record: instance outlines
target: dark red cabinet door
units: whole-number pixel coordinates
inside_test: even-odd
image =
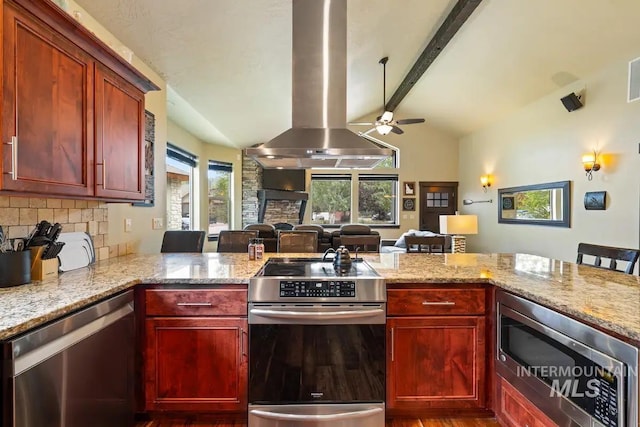
[[[94,63],[91,57],[75,45],[43,24],[5,3],[3,20],[4,26],[3,53],[4,67],[2,153],[2,179],[1,189],[6,190],[80,196],[90,196],[94,193],[93,150],[93,74]]]
[[[391,318],[387,321],[387,342],[389,350],[387,357],[387,405],[388,409],[407,410],[416,410],[434,408],[485,408],[485,318],[476,316],[433,317]]]
[[[144,96],[142,92],[109,69],[97,62],[95,76],[95,112],[96,170],[96,196],[128,200],[139,200],[144,198],[144,146],[143,142],[144,132]]]
[[[171,317],[167,318],[150,317],[146,319],[145,390],[147,411],[214,411],[245,412],[247,404],[247,326],[247,320],[242,318]]]

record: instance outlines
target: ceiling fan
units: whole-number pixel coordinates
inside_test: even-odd
[[[376,129],[380,135],[386,135],[390,132],[398,134],[404,134],[403,130],[398,125],[421,123],[425,122],[424,118],[403,119],[397,120],[393,120],[393,111],[385,111],[386,95],[386,64],[388,60],[388,57],[384,57],[380,59],[379,63],[383,65],[383,114],[377,117],[376,122],[361,122],[349,123],[349,125],[360,125],[375,126],[364,134],[367,134]]]

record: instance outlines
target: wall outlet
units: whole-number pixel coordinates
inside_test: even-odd
[[[161,218],[153,218],[152,221],[152,229],[156,230],[164,228],[163,227],[163,219]]]
[[[127,232],[131,232],[132,230],[132,219],[130,218],[125,218],[124,231]]]

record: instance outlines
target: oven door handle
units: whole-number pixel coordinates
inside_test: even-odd
[[[316,312],[296,311],[290,311],[270,310],[253,308],[249,310],[251,314],[267,318],[290,319],[305,319],[318,320],[330,318],[333,319],[353,319],[360,318],[383,315],[385,314],[385,309],[351,310],[343,310]]]
[[[279,413],[260,410],[255,409],[250,411],[250,414],[263,418],[280,421],[292,421],[315,422],[319,422],[340,421],[359,418],[368,417],[383,412],[383,408],[373,408],[366,410],[323,415],[303,414],[295,414]]]

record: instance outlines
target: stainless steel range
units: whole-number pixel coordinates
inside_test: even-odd
[[[332,262],[314,258],[271,258],[249,283],[249,334],[250,338],[249,397],[249,427],[301,426],[363,427],[384,426],[386,286],[383,279],[365,261],[359,260],[335,269]]]

